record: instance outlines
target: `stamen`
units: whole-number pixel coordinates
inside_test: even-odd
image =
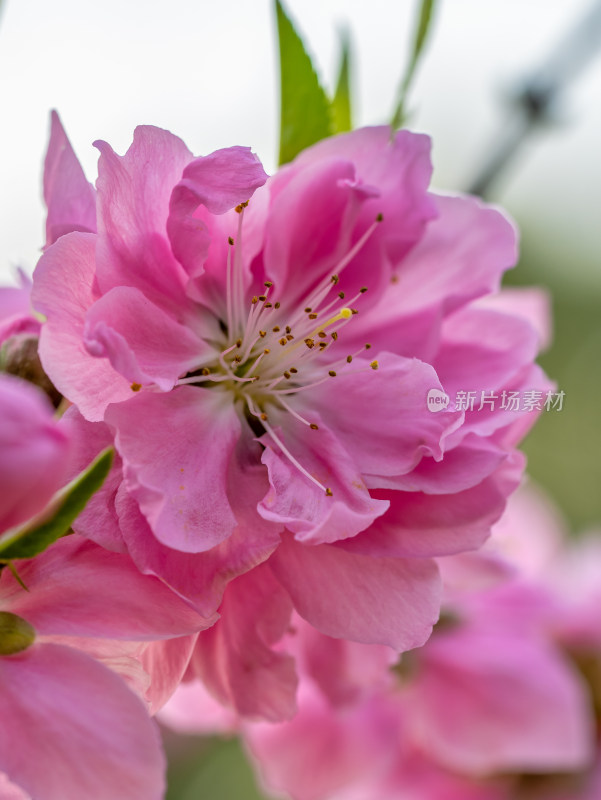
[[[332,496],[332,490],[326,487],[306,470],[290,452],[285,446],[279,437],[275,433],[271,427],[265,420],[261,422],[269,434],[278,446],[282,452],[297,469],[315,485],[323,491],[328,496]]]
[[[260,362],[264,357],[270,353],[269,348],[265,348],[259,355],[250,368],[246,374],[247,378],[253,373]]]
[[[225,356],[236,348],[237,345],[234,343],[233,345],[223,351],[219,355],[219,359],[220,363],[224,370],[229,371],[229,366],[225,360]]]
[[[347,307],[343,307],[339,313],[333,316],[324,323],[320,324],[311,335],[312,336],[318,335],[322,332],[327,328],[331,326],[340,320],[347,320],[351,318],[353,311]]]
[[[364,245],[369,239],[378,226],[378,225],[383,219],[383,214],[378,214],[374,222],[357,241],[355,244],[343,259],[335,266],[336,273],[340,273],[347,266],[363,247]]]
[[[241,379],[231,375],[216,375],[209,373],[205,374],[178,379],[175,386],[179,386],[189,384],[199,383],[208,381],[213,382],[221,382],[232,379],[241,381],[246,379]]]
[[[232,295],[232,269],[231,248],[235,241],[230,237],[228,237],[228,243],[229,245],[227,253],[226,268],[226,311],[228,331],[231,335],[233,324]]]
[[[301,422],[315,431],[318,427],[315,423],[311,423],[303,417],[297,412],[282,398],[278,398],[278,402],[293,416]]]
[[[278,396],[290,394],[308,390],[313,388],[317,386],[330,380],[330,376],[318,380],[313,382],[314,383],[307,384],[289,389],[277,389],[273,392],[274,396]],[[279,378],[274,384],[280,382],[283,378]],[[267,389],[271,389],[271,386],[268,386]]]
[[[232,323],[236,332],[242,323],[244,302],[244,283],[242,263],[242,227],[244,214],[243,211],[248,204],[248,200],[242,204],[235,209],[239,214],[236,241],[237,243],[235,248],[233,266],[233,285],[232,287],[234,296],[233,303],[233,318]],[[230,335],[235,331],[230,330]]]

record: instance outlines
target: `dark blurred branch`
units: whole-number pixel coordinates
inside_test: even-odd
[[[488,195],[492,186],[531,134],[543,126],[551,124],[556,120],[558,105],[569,86],[597,54],[601,45],[601,2],[597,0],[580,21],[559,43],[537,70],[523,80],[520,87],[510,98],[508,119],[502,129],[502,138],[490,147],[491,155],[468,188],[468,192],[484,197]]]

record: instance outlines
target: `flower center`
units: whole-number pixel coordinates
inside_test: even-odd
[[[284,299],[275,299],[276,288],[271,280],[265,282],[260,293],[245,301],[244,275],[241,255],[242,225],[246,204],[236,207],[239,214],[237,243],[230,236],[226,270],[226,318],[223,322],[224,340],[212,363],[203,366],[179,380],[178,384],[214,385],[233,394],[234,402],[241,404],[251,428],[260,434],[267,432],[287,458],[304,474],[330,496],[331,491],[305,470],[288,450],[269,423],[269,408],[276,407],[286,411],[311,430],[318,430],[317,423],[300,414],[294,407],[295,396],[334,378],[343,370],[348,373],[354,358],[372,347],[368,343],[352,353],[343,352],[340,333],[359,311],[354,305],[369,289],[362,287],[349,301],[343,291],[336,291],[342,271],[369,239],[382,219],[381,214],[335,267],[335,273],[322,280],[301,303],[287,309]],[[378,367],[378,361],[372,361],[368,368],[351,369],[360,374]]]

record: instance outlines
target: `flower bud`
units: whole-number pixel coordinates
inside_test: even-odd
[[[17,376],[40,387],[50,398],[54,406],[58,407],[62,397],[43,370],[38,353],[38,336],[30,333],[15,334],[5,341],[0,349],[0,371]]]
[[[34,642],[36,634],[34,628],[24,619],[17,615],[10,612],[4,612],[0,611],[0,656],[12,655],[25,650]]]

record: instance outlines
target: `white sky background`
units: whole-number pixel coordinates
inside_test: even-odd
[[[180,135],[196,155],[233,144],[251,145],[270,172],[276,167],[278,120],[277,52],[272,0],[5,0],[0,26],[0,274],[6,282],[17,264],[33,270],[42,240],[41,168],[46,144],[49,110],[56,107],[89,178],[95,180],[97,154],[90,142],[101,137],[124,153],[137,123],[154,123]],[[590,5],[591,0],[441,0],[431,41],[412,92],[413,127],[433,135],[436,186],[460,190],[467,185],[485,156],[488,145],[503,124],[502,94],[531,67],[536,67],[563,34]],[[519,218],[536,225],[550,253],[565,253],[567,281],[601,286],[599,221],[601,217],[601,61],[599,56],[578,82],[564,110],[565,123],[529,146],[497,197]],[[389,120],[399,79],[405,62],[417,0],[286,0],[287,7],[315,60],[325,85],[332,86],[337,62],[337,29],[344,24],[350,29],[355,51],[356,124],[376,124]],[[573,264],[574,241],[587,250],[586,257]]]

